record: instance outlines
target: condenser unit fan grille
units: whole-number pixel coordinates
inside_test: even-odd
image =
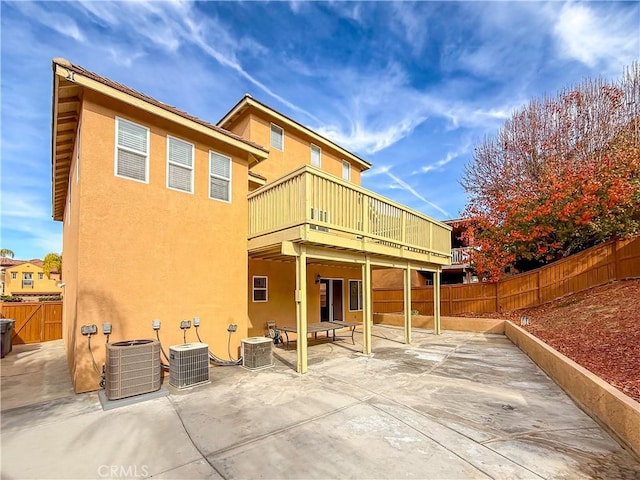
[[[209,358],[208,345],[203,343],[188,343],[170,347],[170,372],[169,383],[176,388],[185,388],[204,383],[209,382]]]
[[[273,364],[272,348],[273,342],[272,338],[262,337],[253,337],[242,340],[242,351],[243,367],[253,370],[271,367]]]
[[[106,344],[105,377],[105,395],[110,401],[159,390],[161,385],[160,343],[155,340],[133,340]]]

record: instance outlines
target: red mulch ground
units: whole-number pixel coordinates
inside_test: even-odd
[[[497,314],[481,315],[487,317],[510,319],[519,326],[521,314],[529,317],[530,325],[524,328],[528,331],[640,403],[640,279],[614,282],[600,286],[535,307]]]

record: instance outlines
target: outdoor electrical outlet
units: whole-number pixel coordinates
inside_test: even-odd
[[[107,335],[111,334],[112,328],[112,327],[111,323],[103,323],[102,328],[103,326],[103,334]]]
[[[237,330],[237,325],[235,324],[230,324],[228,327],[228,332],[236,332]]]
[[[152,322],[152,326],[153,330],[159,330],[161,325],[161,321],[158,319],[154,319]]]
[[[92,335],[97,333],[97,326],[94,324],[90,325],[83,325],[81,328],[81,334],[84,335]]]
[[[180,326],[181,329],[187,329],[191,328],[191,321],[189,320],[183,320],[185,321],[181,321]]]
[[[200,323],[200,318],[198,317],[194,317],[193,319],[193,323],[194,327],[199,327]]]

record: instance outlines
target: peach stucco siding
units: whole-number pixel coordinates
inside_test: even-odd
[[[87,142],[78,141],[74,146],[70,171],[69,186],[67,193],[67,198],[63,220],[63,252],[62,275],[64,283],[63,321],[62,334],[65,345],[67,360],[74,384],[76,376],[79,371],[79,363],[76,357],[78,331],[79,327],[78,322],[77,302],[78,296],[78,259],[80,196],[81,189],[83,185],[81,174],[82,147]],[[81,109],[77,132],[78,138],[82,138],[82,119],[83,113]]]
[[[72,371],[77,392],[97,389],[99,379],[90,366],[86,339],[80,335],[80,325],[88,324],[112,323],[111,341],[155,337],[150,323],[156,318],[162,320],[161,337],[164,347],[183,342],[179,322],[197,316],[201,318],[200,335],[214,353],[227,358],[227,325],[234,322],[239,328],[230,341],[235,355],[241,339],[247,337],[247,161],[225,145],[91,92],[87,91],[84,96],[82,117],[79,196],[72,191],[71,224],[65,223],[65,263],[77,264],[77,275],[69,271],[69,282],[77,285],[77,295],[73,292],[71,305],[66,305],[67,334],[76,344]],[[116,115],[150,128],[149,184],[114,176],[115,122]],[[194,194],[171,190],[166,187],[166,139],[168,134],[195,143]],[[232,157],[232,201],[228,203],[210,199],[208,195],[209,149]],[[93,343],[97,364],[104,362],[103,336]],[[82,206],[77,221],[73,219],[78,203]],[[188,334],[188,341],[196,340],[193,328]]]
[[[250,321],[249,336],[265,335],[267,321],[275,321],[277,325],[283,325],[292,326],[296,324],[296,305],[294,300],[295,282],[295,262],[279,262],[249,259],[248,289],[249,295],[249,317]],[[327,265],[309,264],[307,268],[307,318],[309,323],[320,322],[320,286],[314,282],[318,274],[323,278],[339,279],[343,280],[342,294],[344,319],[350,322],[362,322],[362,311],[349,311],[349,289],[348,280],[361,280],[361,268],[331,266]],[[268,276],[268,302],[254,302],[252,298],[252,288],[253,276]]]
[[[321,148],[321,169],[342,178],[342,163],[343,157],[329,145],[313,140],[302,132],[278,123],[276,120],[251,112],[244,115],[228,127],[235,133],[244,136],[254,142],[269,148],[269,158],[252,167],[252,171],[266,177],[267,181],[271,182],[289,173],[302,166],[311,164],[311,143]],[[272,122],[284,130],[284,150],[279,150],[270,146],[270,135]],[[361,180],[359,167],[352,163],[351,170],[351,182],[359,186]]]

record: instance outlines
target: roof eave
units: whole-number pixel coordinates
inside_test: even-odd
[[[292,127],[305,133],[317,141],[327,144],[350,160],[358,164],[363,170],[368,170],[373,165],[366,161],[332,141],[326,138],[307,127],[266,105],[256,100],[247,94],[226,114],[222,118],[217,124],[224,129],[224,125],[242,113],[243,110],[252,107],[259,111],[275,117],[278,121],[283,122]]]

